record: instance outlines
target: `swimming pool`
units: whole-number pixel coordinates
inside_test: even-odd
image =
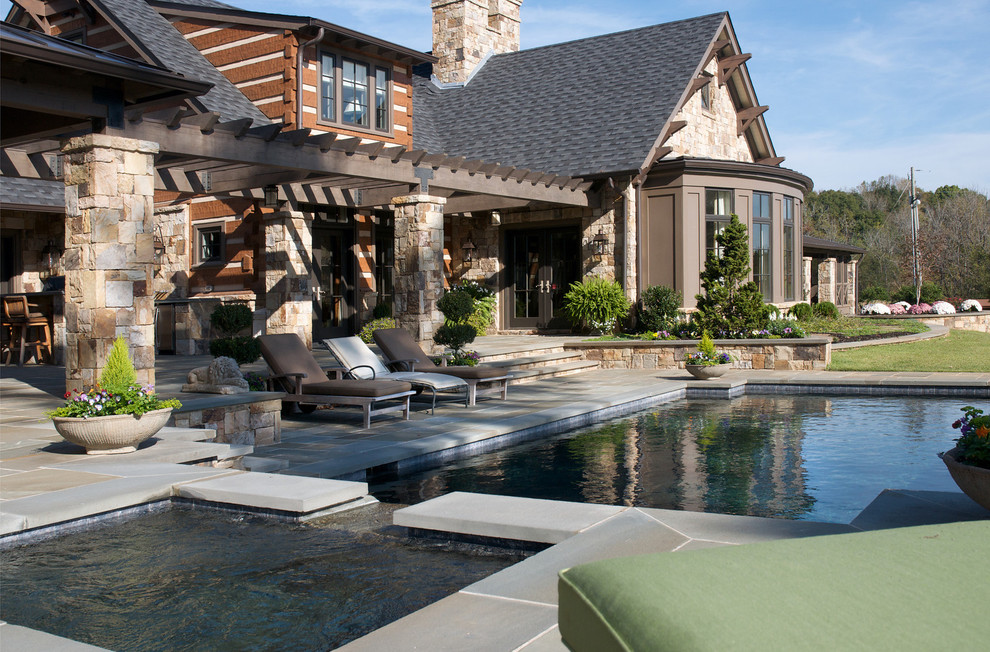
[[[628,505],[842,523],[848,523],[884,489],[958,491],[936,453],[952,448],[955,435],[950,424],[961,415],[960,406],[973,403],[972,399],[790,395],[749,395],[734,399],[691,399],[668,404],[628,417],[543,440],[529,442],[401,476],[371,478],[371,491],[381,501],[411,504],[457,490],[605,504]]]
[[[289,525],[258,517],[174,506],[162,511],[0,551],[3,574],[0,616],[5,621],[115,650],[323,650],[338,647],[523,559],[526,553],[462,544],[410,539],[391,526],[393,506],[377,505],[340,513],[307,525]]]

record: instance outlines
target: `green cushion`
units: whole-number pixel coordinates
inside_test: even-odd
[[[559,582],[559,625],[564,643],[573,651],[754,650],[983,650],[990,640],[990,520],[818,537],[605,560],[561,571]]]

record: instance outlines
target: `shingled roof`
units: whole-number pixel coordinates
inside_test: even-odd
[[[413,98],[414,146],[419,149],[573,176],[640,170],[668,118],[678,109],[678,101],[698,71],[726,13],[720,13],[491,57],[468,84],[458,88],[439,88],[429,80],[430,66],[418,66]]]
[[[242,118],[252,118],[256,124],[270,124],[270,120],[249,100],[162,16],[144,0],[92,0],[93,6],[111,23],[136,42],[137,49],[158,65],[173,71],[179,71],[192,78],[212,83],[213,87],[204,95],[192,100],[205,110],[220,113],[222,122]],[[189,4],[205,6],[230,7],[210,0],[189,0]]]

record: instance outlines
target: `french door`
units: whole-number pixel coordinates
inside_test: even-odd
[[[313,228],[313,335],[314,341],[326,338],[352,335],[356,331],[354,322],[356,299],[355,287],[356,267],[354,252],[354,228]]]
[[[568,228],[549,230],[509,231],[506,237],[506,254],[509,271],[507,318],[507,328],[567,329],[569,325],[563,313],[563,298],[572,283],[581,279],[581,242],[579,228]]]

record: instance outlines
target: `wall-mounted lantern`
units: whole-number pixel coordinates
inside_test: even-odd
[[[600,261],[603,257],[608,243],[608,239],[604,234],[601,228],[592,241],[593,247],[593,255]]]
[[[462,246],[463,256],[463,261],[466,263],[471,263],[473,260],[473,255],[475,248],[475,246],[469,238]]]
[[[166,251],[166,247],[160,226],[156,226],[153,241],[154,263],[156,265],[161,265],[163,261]]]
[[[263,188],[264,196],[263,205],[267,208],[276,208],[279,202],[278,191],[278,187],[275,185],[268,185]]]
[[[61,249],[56,246],[53,240],[48,240],[46,246],[42,249],[40,262],[39,277],[45,279],[57,275],[59,269],[62,253]]]

